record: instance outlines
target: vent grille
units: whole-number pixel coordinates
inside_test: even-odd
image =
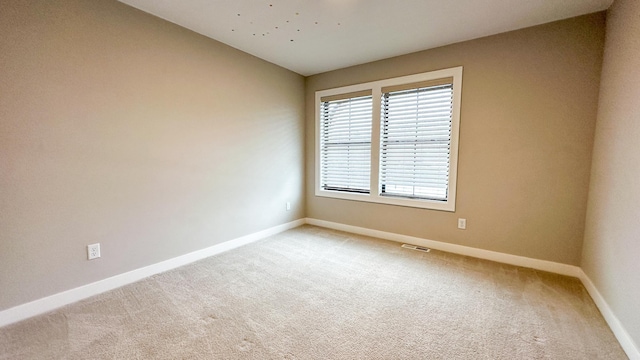
[[[425,252],[430,252],[430,248],[419,246],[408,244],[402,244],[401,247],[414,250]]]

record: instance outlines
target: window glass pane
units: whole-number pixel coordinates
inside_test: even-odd
[[[441,85],[383,93],[382,99],[380,165],[380,195],[446,201],[448,196],[449,169],[450,161],[453,89],[452,84]]]
[[[369,193],[370,185],[371,130],[372,110],[372,95],[322,102],[320,110],[321,128],[320,142],[321,148],[320,158],[321,164],[321,189],[363,193]]]

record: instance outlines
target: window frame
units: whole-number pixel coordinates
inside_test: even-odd
[[[376,203],[436,210],[455,212],[457,183],[457,175],[460,119],[460,111],[462,92],[462,80],[463,66],[456,67],[358,84],[317,91],[315,95],[315,196]],[[451,141],[449,163],[449,177],[446,201],[384,196],[380,194],[380,169],[381,129],[382,88],[442,79],[444,78],[453,78],[453,91],[451,125]],[[321,98],[351,93],[356,93],[370,90],[372,94],[371,144],[370,193],[354,193],[321,189],[321,148],[320,141],[322,121],[320,114],[321,110]]]

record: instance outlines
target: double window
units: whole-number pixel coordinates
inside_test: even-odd
[[[316,195],[346,199],[451,211],[455,211],[458,136],[462,75],[462,67],[437,71],[316,92],[317,115],[316,122],[317,136],[316,159]]]

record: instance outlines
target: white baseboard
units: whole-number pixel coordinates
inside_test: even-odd
[[[397,242],[423,246],[437,250],[493,261],[507,264],[535,269],[573,277],[579,277],[582,270],[576,266],[503,253],[443,242],[376,230],[310,218],[306,218],[306,223],[313,225],[357,234],[374,237]]]
[[[626,353],[630,360],[640,360],[640,348],[635,343],[618,319],[608,304],[590,279],[581,268],[579,277],[607,323],[618,340],[623,349]]]
[[[173,269],[211,256],[225,252],[305,224],[304,218],[294,221],[280,225],[241,237],[164,261],[118,275],[59,293],[27,303],[10,308],[6,310],[0,311],[0,327],[26,319],[87,298],[143,279],[147,277]]]

